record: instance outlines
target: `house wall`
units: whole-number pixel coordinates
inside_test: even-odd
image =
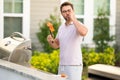
[[[48,18],[51,13],[53,13],[56,7],[58,8],[58,13],[59,12],[59,8],[57,7],[59,7],[60,3],[60,0],[31,0],[30,3],[31,1],[31,5],[30,9],[31,7],[30,11],[31,15],[30,13],[30,21],[31,19],[30,24],[31,29],[30,30],[30,34],[32,41],[34,47],[33,48],[38,50],[41,51],[42,51],[42,49],[40,45],[36,45],[36,44],[40,44],[36,36],[36,34],[39,30],[39,22],[41,22],[45,20],[47,18]]]
[[[116,5],[116,43],[119,47],[120,50],[120,0],[117,0]]]

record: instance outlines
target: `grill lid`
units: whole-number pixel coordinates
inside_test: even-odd
[[[0,41],[0,59],[6,60],[12,62],[22,65],[27,66],[31,65],[29,63],[29,61],[31,57],[32,53],[30,49],[31,49],[31,43],[30,39],[26,39],[22,34],[18,32],[14,32],[10,37],[7,37],[1,40]]]

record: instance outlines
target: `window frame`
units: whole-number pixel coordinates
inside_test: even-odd
[[[23,0],[23,13],[4,13],[4,0],[0,0],[0,15],[1,13],[0,18],[0,23],[1,21],[0,26],[1,26],[0,29],[0,39],[3,39],[4,37],[4,17],[22,17],[23,21],[22,19],[22,33],[26,38],[30,38],[30,0]],[[27,30],[29,31],[26,31]]]

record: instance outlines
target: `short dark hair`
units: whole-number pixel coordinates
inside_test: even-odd
[[[74,10],[73,4],[69,2],[66,2],[62,3],[60,7],[60,11],[62,12],[62,8],[65,6],[69,6],[67,5],[72,6],[70,7]]]

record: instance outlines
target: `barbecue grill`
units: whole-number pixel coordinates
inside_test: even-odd
[[[32,53],[31,48],[31,43],[30,39],[25,38],[22,34],[18,32],[15,32],[11,34],[12,35],[1,40],[0,41],[0,59],[6,60],[11,62],[25,66],[30,66],[29,61],[31,58]]]

